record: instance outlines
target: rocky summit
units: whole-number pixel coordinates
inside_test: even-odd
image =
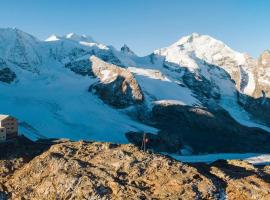
[[[1,199],[218,199],[270,199],[270,171],[268,166],[262,167],[256,167],[243,161],[235,160],[227,161],[223,160],[217,161],[211,164],[186,164],[162,155],[142,151],[133,145],[129,144],[122,145],[109,143],[77,141],[79,142],[72,142],[68,140],[40,140],[36,142],[32,142],[22,136],[15,141],[0,146],[1,153],[0,156],[0,195]]]

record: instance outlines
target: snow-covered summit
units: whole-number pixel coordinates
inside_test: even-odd
[[[39,41],[37,38],[16,28],[0,28],[0,43],[1,49],[2,51],[7,49],[13,45],[18,41],[19,41],[33,45]]]
[[[230,77],[236,83],[234,83],[237,90],[246,94],[252,95],[255,89],[254,71],[255,69],[254,61],[251,57],[246,54],[238,52],[232,49],[225,44],[221,41],[214,38],[208,35],[201,35],[197,33],[193,33],[193,34],[183,37],[179,40],[168,47],[163,48],[155,51],[154,54],[158,56],[158,57],[162,57],[167,64],[165,65],[177,65],[180,69],[184,68],[188,69],[191,73],[199,74],[208,80],[213,83],[216,78],[216,84],[220,86],[220,90],[224,84],[220,85],[221,83],[218,77],[222,74],[222,77]],[[217,69],[221,69],[221,71],[212,70],[214,65]]]
[[[57,41],[61,39],[60,37],[54,34],[50,36],[45,40],[46,42]]]
[[[64,36],[67,40],[68,39],[81,42],[96,43],[91,36],[87,35],[79,35],[75,33],[70,33]]]
[[[1,37],[5,37],[6,39],[10,39],[14,38],[15,35],[22,37],[26,39],[31,40],[40,41],[37,38],[17,28],[0,28],[0,33]]]
[[[41,61],[41,58],[38,52],[38,46],[40,42],[37,38],[16,28],[1,28],[0,31],[0,58],[6,62],[7,63],[11,63],[29,71],[38,71],[37,67],[38,67]]]
[[[79,35],[75,33],[71,33],[67,34],[63,36],[59,36],[54,34],[48,37],[45,41],[48,42],[62,40],[69,40],[79,42],[96,43],[96,41],[94,41],[92,37],[88,35]]]
[[[209,63],[209,64],[220,65],[226,66],[226,60],[228,57],[231,61],[232,59],[236,65],[241,65],[245,64],[245,54],[240,53],[233,50],[222,42],[211,37],[207,35],[201,35],[197,33],[193,33],[193,34],[183,37],[175,43],[168,47],[157,50],[154,53],[165,57],[167,61],[187,67],[194,68],[200,67],[194,61],[194,57],[205,61]]]

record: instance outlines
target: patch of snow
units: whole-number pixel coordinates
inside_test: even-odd
[[[103,76],[101,80],[102,82],[106,82],[109,81],[114,80],[117,75],[117,73],[111,73],[111,71],[109,70],[105,70],[101,71],[101,73]]]
[[[70,33],[62,37],[70,40],[78,41],[79,42],[83,42],[81,41],[91,43],[95,43],[95,42],[92,38],[91,36],[82,35],[78,35],[74,33]]]
[[[241,124],[248,127],[255,127],[260,128],[266,131],[270,132],[270,127],[257,123],[252,120],[251,119],[249,113],[244,110],[237,102],[237,97],[235,96],[223,96],[220,102],[220,105],[226,110],[227,110],[234,119]]]
[[[158,101],[154,101],[154,104],[161,105],[187,105],[183,102],[178,100],[160,100]]]
[[[259,155],[248,157],[250,158],[245,159],[246,161],[255,165],[267,165],[265,164],[269,165],[270,163],[270,154],[261,154],[263,155]]]
[[[249,71],[248,75],[249,79],[248,80],[248,84],[244,89],[244,93],[251,96],[255,90],[256,86],[256,85],[253,73],[250,73]]]
[[[100,49],[107,50],[108,50],[110,49],[106,46],[102,44],[95,43],[91,42],[80,41],[79,44],[90,47],[96,47]]]
[[[45,41],[48,42],[52,41],[56,41],[60,40],[58,36],[54,35],[52,35],[48,37]]]
[[[159,70],[147,69],[135,67],[128,67],[128,70],[135,74],[148,77],[152,79],[155,79],[163,81],[171,82],[171,80],[160,72]]]
[[[166,154],[169,155],[175,159],[181,161],[181,162],[194,163],[204,162],[205,163],[211,163],[213,162],[221,159],[226,160],[243,160],[255,165],[262,165],[269,164],[270,162],[270,154],[247,153],[246,153],[217,153],[219,154],[215,154],[195,155],[184,155]]]

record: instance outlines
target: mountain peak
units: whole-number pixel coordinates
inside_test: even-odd
[[[48,37],[45,41],[49,42],[51,41],[66,40],[70,40],[78,42],[97,43],[91,38],[93,37],[86,35],[79,35],[75,33],[69,33],[63,36],[59,36],[54,34]]]
[[[79,35],[75,33],[70,33],[64,36],[65,39],[68,39],[81,42],[86,42],[93,43],[95,42],[91,36],[85,35]]]
[[[232,67],[230,63],[234,63],[234,66],[240,65],[244,65],[246,61],[244,54],[238,52],[233,50],[221,41],[214,38],[208,35],[203,35],[196,33],[192,33],[191,35],[185,36],[180,39],[168,47],[157,50],[154,53],[164,57],[166,57],[166,61],[177,64],[181,66],[189,67],[191,70],[200,68],[200,64],[195,60],[202,60],[207,62],[207,63],[225,67]]]
[[[135,54],[125,43],[121,48],[121,52],[122,52],[129,55],[135,55]]]
[[[0,28],[0,34],[5,41],[7,42],[14,39],[19,36],[22,38],[24,38],[26,40],[38,41],[39,40],[35,37],[15,27],[13,28],[7,27],[9,28]]]
[[[181,45],[193,43],[193,44],[196,43],[205,43],[209,42],[216,43],[224,45],[223,42],[220,41],[208,35],[205,35],[196,33],[192,33],[192,34],[185,36],[181,38],[175,43],[173,44],[177,45]]]
[[[262,54],[260,56],[258,60],[259,64],[260,64],[264,67],[266,67],[270,66],[270,51],[268,50],[264,50]]]
[[[50,42],[51,41],[56,41],[60,40],[60,37],[54,34],[50,36],[44,41]]]

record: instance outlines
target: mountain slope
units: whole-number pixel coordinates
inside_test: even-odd
[[[269,123],[269,119],[258,118],[258,114],[253,116],[252,108],[246,109],[248,106],[239,106],[238,102],[244,101],[245,97],[258,98],[264,97],[269,88],[269,84],[267,84],[267,74],[265,71],[265,76],[262,75],[267,68],[260,64],[261,57],[258,62],[247,55],[234,51],[223,43],[207,35],[192,34],[192,35],[181,38],[180,40],[168,47],[155,51],[154,54],[149,56],[150,59],[154,60],[153,65],[160,68],[165,68],[172,72],[174,76],[181,80],[191,89],[196,93],[203,102],[213,99],[218,104],[231,113],[233,117],[241,123],[248,126],[253,124],[253,126],[264,127],[259,124],[252,123],[252,117],[254,117],[265,123]],[[264,62],[267,66],[267,54],[266,52],[262,55]],[[259,108],[258,113],[265,109]],[[254,106],[253,110],[258,110]],[[267,127],[263,129],[269,130]],[[245,108],[248,112],[245,112]]]
[[[94,139],[103,141],[128,142],[125,133],[141,133],[145,132],[159,139],[172,138],[169,140],[158,140],[164,142],[167,151],[178,152],[186,145],[196,147],[196,139],[203,136],[214,144],[219,137],[214,137],[223,128],[237,147],[228,150],[229,141],[225,142],[218,150],[213,149],[210,151],[229,151],[236,150],[242,152],[246,150],[261,152],[267,151],[268,147],[265,143],[269,129],[266,125],[269,121],[268,114],[264,116],[258,116],[269,104],[262,104],[267,101],[268,92],[264,92],[265,96],[260,96],[260,90],[268,90],[267,77],[262,75],[268,70],[267,53],[266,51],[258,63],[247,55],[234,51],[220,41],[205,35],[194,34],[185,37],[168,47],[156,51],[146,57],[139,57],[126,45],[119,51],[112,47],[98,43],[90,37],[77,35],[73,33],[65,36],[51,36],[45,41],[41,41],[32,36],[17,29],[0,29],[0,34],[2,41],[0,45],[0,90],[1,94],[0,105],[0,112],[13,115],[19,119],[21,132],[34,139],[41,137],[67,137],[75,140],[82,139]],[[245,137],[239,147],[236,143],[242,133]],[[175,107],[177,112],[172,120],[169,111]],[[193,152],[207,152],[206,148],[202,147]],[[156,117],[155,108],[162,108]],[[234,139],[235,130],[242,130]],[[231,122],[231,127],[227,127],[223,122]],[[188,140],[183,141],[183,135],[188,136]],[[267,130],[254,129],[248,127],[257,127]],[[244,144],[250,144],[250,149],[246,148]],[[252,146],[251,140],[257,145]],[[192,132],[190,136],[184,133]],[[207,122],[201,121],[203,117]],[[258,102],[253,98],[259,98]]]
[[[106,60],[114,59],[112,52],[105,46],[94,43],[90,45],[81,44],[77,41],[67,39],[63,40],[47,42],[38,41],[35,47],[38,56],[42,58],[42,62],[35,66],[36,71],[32,71],[25,68],[21,68],[18,64],[8,62],[9,68],[15,72],[17,79],[10,84],[2,83],[0,85],[1,97],[0,113],[5,113],[13,115],[19,119],[21,132],[33,139],[40,137],[66,137],[74,139],[97,139],[105,141],[110,140],[120,142],[126,142],[124,133],[130,130],[147,130],[155,132],[155,129],[142,124],[133,120],[122,111],[116,110],[105,104],[96,96],[88,91],[89,86],[96,81],[94,77],[82,76],[71,71],[66,67],[66,63],[74,62],[77,59],[83,57],[88,61],[86,67],[91,69],[91,65],[89,59],[92,54],[97,55]],[[24,50],[23,55],[29,55],[34,49],[28,45]],[[17,36],[17,29],[9,29],[2,32],[10,31],[9,35]],[[33,38],[27,35],[21,39],[26,42],[28,37]],[[13,40],[6,40],[11,43]],[[78,65],[80,68],[85,66]],[[110,129],[105,128],[110,126]]]

